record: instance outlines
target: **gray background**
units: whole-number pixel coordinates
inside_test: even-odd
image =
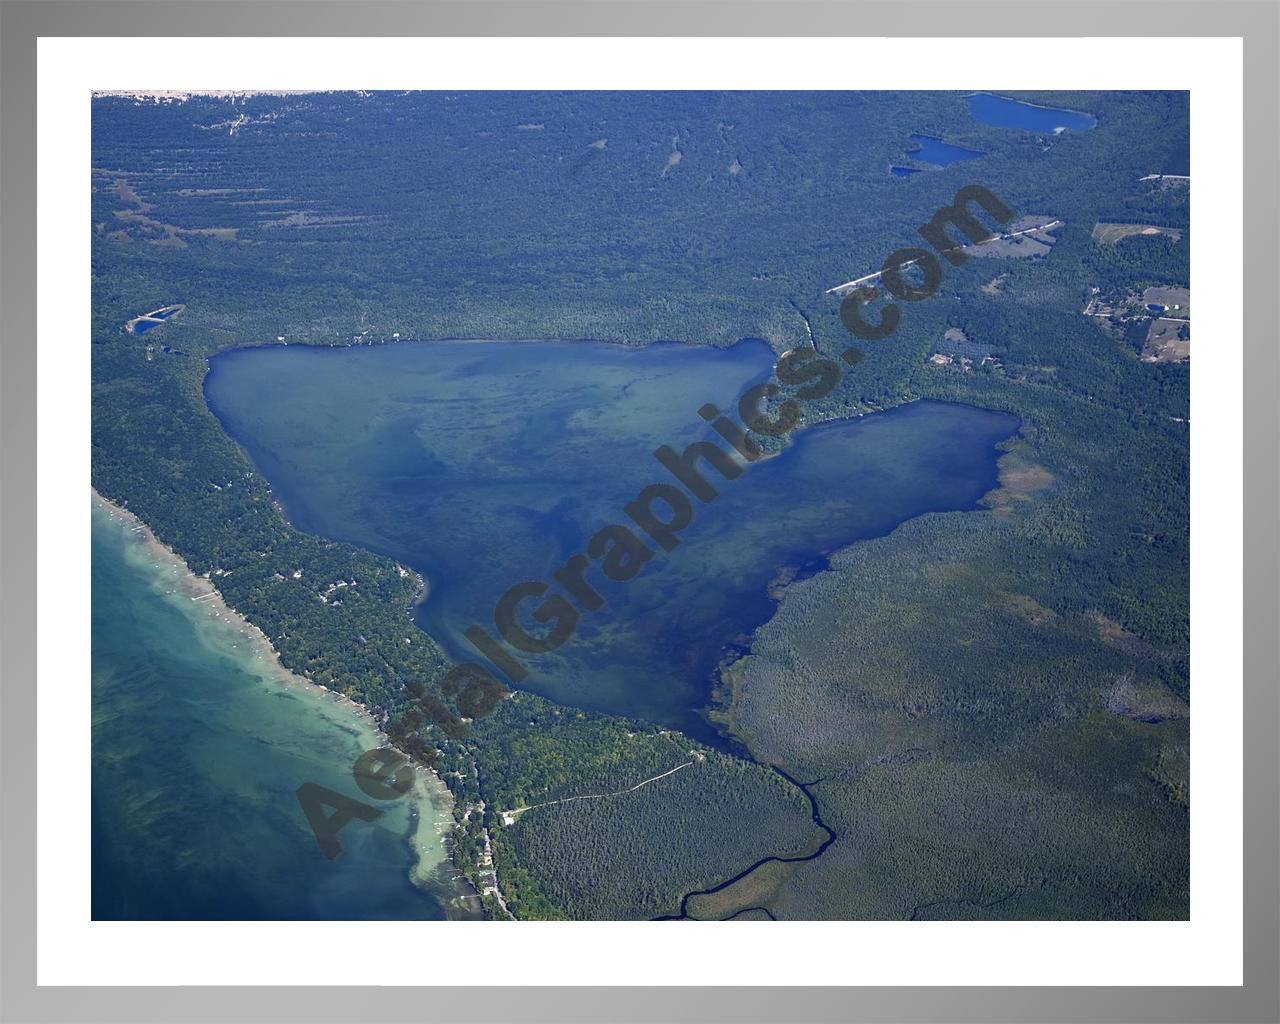
[[[1277,556],[1280,373],[1275,316],[1280,218],[1277,213],[1280,8],[1274,0],[1187,2],[1176,0],[951,3],[905,0],[889,3],[777,2],[470,2],[295,0],[204,2],[0,0],[0,285],[3,289],[0,347],[0,451],[4,461],[0,534],[0,631],[4,666],[0,726],[0,868],[0,1018],[6,1021],[387,1021],[434,1020],[647,1021],[1095,1021],[1280,1022],[1280,919],[1277,733],[1280,729],[1277,689],[1280,560]],[[759,988],[551,988],[407,987],[435,976],[431,963],[458,982],[502,968],[485,962],[478,925],[451,958],[445,950],[423,948],[424,975],[379,988],[36,988],[35,983],[35,603],[35,73],[37,36],[248,36],[651,35],[859,36],[1233,36],[1245,38],[1245,549],[1245,799],[1244,986],[1240,988],[837,988]],[[357,980],[367,976],[371,950],[322,953]],[[866,42],[849,38],[850,61]],[[1134,59],[1159,59],[1158,52],[1137,50]]]

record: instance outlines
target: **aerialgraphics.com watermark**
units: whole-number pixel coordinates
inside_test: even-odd
[[[534,579],[514,584],[496,601],[493,624],[501,641],[479,623],[465,629],[466,638],[510,683],[519,684],[531,674],[519,657],[556,651],[574,635],[583,614],[601,612],[607,601],[586,576],[594,565],[612,582],[630,581],[660,551],[675,552],[699,505],[715,501],[719,484],[736,480],[765,450],[751,437],[784,438],[802,422],[803,403],[823,398],[834,390],[842,375],[840,364],[807,347],[783,353],[775,368],[776,379],[744,391],[735,407],[740,424],[709,402],[697,412],[730,447],[708,440],[696,441],[679,453],[665,444],[652,453],[668,476],[643,488],[621,511],[627,519],[603,526],[551,576],[555,583]],[[876,323],[865,318],[866,307],[887,293],[902,302],[918,302],[936,293],[945,276],[940,256],[957,268],[968,260],[965,249],[1003,237],[989,230],[970,209],[976,205],[1001,226],[1013,220],[1016,214],[988,188],[969,184],[917,231],[936,252],[920,247],[901,248],[887,256],[880,271],[829,291],[843,295],[839,317],[852,336],[864,341],[884,340],[901,323],[902,307],[891,301],[878,308]],[[406,687],[418,706],[407,713],[414,729],[427,717],[454,738],[465,731],[465,720],[488,716],[511,691],[487,667],[475,661],[453,667],[441,682],[441,693],[454,701],[457,715],[418,683]],[[331,860],[342,853],[338,833],[353,820],[373,821],[383,813],[376,807],[314,783],[304,783],[296,795],[323,854]],[[355,783],[373,800],[388,801],[403,797],[413,787],[414,771],[407,756],[392,747],[366,751],[354,765]],[[518,621],[520,606],[532,601],[531,618],[546,630],[532,634]],[[853,367],[866,357],[862,349],[852,345],[841,352],[841,362]],[[763,405],[780,394],[785,396],[769,416]],[[969,240],[958,245],[950,229]],[[708,480],[706,469],[714,469],[719,479]]]

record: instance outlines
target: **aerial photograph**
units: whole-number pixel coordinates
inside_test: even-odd
[[[351,920],[1188,920],[1190,915],[1190,95],[1184,91],[516,91],[136,92],[92,96],[92,916],[95,921]]]

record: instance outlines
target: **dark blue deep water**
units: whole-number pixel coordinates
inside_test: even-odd
[[[994,126],[1044,133],[1054,133],[1060,130],[1087,131],[1096,126],[1097,120],[1091,115],[1084,112],[1036,105],[987,93],[980,93],[969,97],[970,111],[975,119],[982,123]]]
[[[344,348],[275,347],[232,351],[214,358],[206,384],[206,400],[229,432],[243,444],[298,527],[381,551],[424,573],[432,590],[416,619],[458,659],[479,660],[461,633],[474,622],[493,631],[495,601],[520,581],[545,580],[606,523],[633,525],[622,510],[646,485],[673,479],[651,454],[662,443],[681,451],[693,440],[717,437],[697,413],[706,402],[731,411],[745,387],[770,377],[775,356],[763,342],[748,341],[727,350],[666,344],[637,348],[591,343],[451,342]],[[956,404],[917,402],[892,411],[806,430],[778,457],[755,463],[733,482],[705,470],[720,497],[701,504],[675,551],[653,557],[630,582],[610,582],[594,564],[586,576],[607,601],[603,610],[583,614],[574,638],[552,653],[522,656],[532,674],[521,686],[568,704],[645,718],[716,740],[701,716],[721,654],[773,613],[767,587],[783,567],[806,566],[850,542],[887,533],[906,519],[933,511],[971,509],[996,482],[997,445],[1019,427],[1014,416]]]

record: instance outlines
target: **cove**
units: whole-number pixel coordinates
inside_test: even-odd
[[[384,815],[373,823],[356,822],[342,832],[343,854],[332,862],[320,855],[293,793],[307,780],[359,797],[350,768],[361,751],[379,745],[374,727],[316,687],[286,678],[237,626],[183,589],[184,566],[141,538],[133,523],[94,506],[92,522],[92,915],[95,920],[300,920],[441,919],[454,895],[442,836],[453,822],[448,797],[423,774],[413,797],[383,805]]]
[[[655,447],[718,439],[696,411],[707,402],[732,411],[742,390],[769,377],[776,357],[764,342],[748,340],[726,349],[658,343],[638,348],[590,342],[440,342],[334,348],[291,346],[233,350],[212,358],[204,389],[209,407],[251,457],[298,528],[380,551],[423,573],[431,590],[414,619],[457,660],[479,659],[462,632],[474,622],[491,628],[495,602],[515,582],[547,579],[605,523],[627,522],[622,509],[647,484],[672,480],[652,456]],[[724,742],[702,716],[721,656],[773,613],[770,585],[784,569],[808,566],[855,540],[886,534],[904,520],[929,512],[972,508],[996,482],[997,444],[1017,431],[1017,417],[957,404],[923,401],[855,420],[836,421],[800,432],[781,455],[757,462],[733,482],[705,470],[720,498],[700,505],[677,550],[653,557],[634,580],[614,583],[592,569],[587,577],[608,602],[600,612],[584,613],[572,640],[549,654],[521,655],[532,674],[520,686],[564,704],[638,717],[687,731],[708,743]]]

